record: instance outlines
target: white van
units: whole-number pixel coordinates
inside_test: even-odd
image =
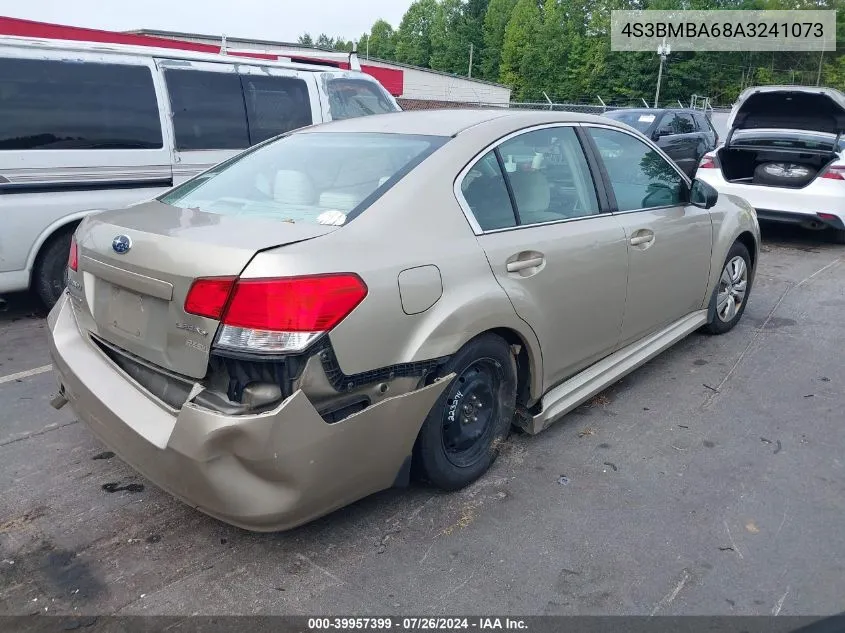
[[[396,101],[375,79],[361,72],[337,70],[323,66],[155,48],[18,38],[0,38],[0,294],[32,288],[49,308],[63,292],[71,232],[86,213],[119,207],[152,198],[256,143],[300,127],[331,120],[400,110]]]

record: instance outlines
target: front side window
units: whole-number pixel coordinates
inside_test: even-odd
[[[247,118],[240,78],[237,74],[231,73],[168,69],[164,73],[171,104],[176,149],[180,151],[242,149],[250,146]]]
[[[520,224],[534,224],[582,217],[598,214],[599,210],[595,189],[586,159],[573,127],[553,127],[524,133],[501,144],[499,148],[513,193]]]
[[[154,149],[163,147],[161,123],[151,71],[145,66],[92,63],[73,61],[21,59],[0,59],[0,150],[135,149]]]
[[[629,134],[611,129],[588,127],[588,131],[597,146],[602,161],[605,167],[619,211],[628,211],[678,205],[682,204],[686,183],[674,167],[658,153],[642,141]]]
[[[246,152],[181,185],[159,198],[162,202],[181,208],[196,208],[212,213],[250,217],[266,217],[282,221],[312,223],[342,223],[349,217],[361,212],[374,198],[385,191],[445,142],[445,137],[419,136],[395,134],[317,133],[302,132],[287,136]]]
[[[383,114],[397,111],[396,107],[379,85],[369,80],[349,78],[329,78],[326,82],[331,118],[335,120],[351,118],[376,114]]]

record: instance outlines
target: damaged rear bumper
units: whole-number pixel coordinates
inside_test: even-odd
[[[391,487],[407,463],[423,420],[454,376],[450,375],[424,388],[386,399],[331,425],[325,421],[300,389],[269,412],[229,417],[188,402],[178,412],[163,404],[129,378],[81,333],[66,294],[49,315],[50,349],[60,386],[59,405],[64,398],[100,440],[153,483],[195,508],[229,524],[253,531],[277,531],[296,527],[378,491]]]

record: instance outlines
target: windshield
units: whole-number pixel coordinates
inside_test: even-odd
[[[642,133],[646,132],[652,125],[656,118],[656,114],[650,113],[643,111],[611,111],[604,113],[606,117],[626,124],[636,129]]]
[[[334,78],[327,81],[326,87],[328,94],[331,119],[336,120],[398,111],[395,104],[388,98],[387,94],[380,85],[372,81],[362,79],[340,78]]]
[[[446,137],[366,133],[296,133],[247,151],[174,189],[159,198],[164,203],[181,208],[194,208],[223,215],[262,216],[284,221],[342,225],[350,216],[358,213],[446,141]]]
[[[813,150],[842,152],[845,148],[845,139],[840,139],[834,134],[797,130],[736,129],[731,139],[731,146],[738,147],[747,146],[781,148],[803,150]]]

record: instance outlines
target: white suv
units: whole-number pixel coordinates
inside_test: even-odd
[[[6,38],[0,39],[0,262],[0,294],[32,288],[49,308],[63,292],[71,235],[81,219],[94,210],[120,207],[149,199],[260,142],[301,127],[344,118],[399,111],[397,101],[370,75],[321,66],[169,49],[108,44]]]
[[[845,94],[833,89],[792,86],[751,87],[742,93],[732,110],[728,124],[729,132],[723,145],[702,157],[696,176],[714,187],[721,193],[737,195],[747,200],[756,210],[760,220],[792,223],[815,229],[832,228],[837,242],[845,244],[845,139],[840,137],[845,130]]]

